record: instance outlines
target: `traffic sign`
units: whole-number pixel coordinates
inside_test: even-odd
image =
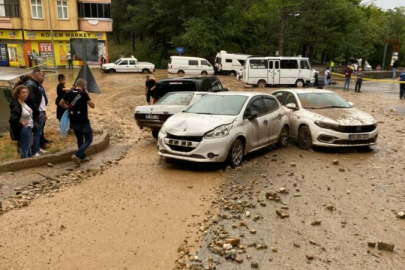
[[[179,52],[180,56],[183,52],[184,54],[184,47],[177,47],[176,50],[178,54]]]

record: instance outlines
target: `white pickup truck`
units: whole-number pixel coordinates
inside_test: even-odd
[[[135,72],[150,73],[155,71],[155,65],[151,63],[145,62],[140,62],[135,58],[120,58],[113,63],[109,63],[105,64],[102,65],[102,70],[107,73],[110,72]]]

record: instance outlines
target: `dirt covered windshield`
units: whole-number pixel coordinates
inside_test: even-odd
[[[187,109],[185,112],[192,113],[200,114],[219,115],[238,115],[246,101],[247,97],[238,95],[207,95],[199,100]]]
[[[348,102],[338,95],[334,93],[299,93],[298,96],[300,100],[302,107],[306,109],[316,109],[337,108],[351,108],[351,106]]]

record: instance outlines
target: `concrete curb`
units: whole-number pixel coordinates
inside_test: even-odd
[[[23,159],[6,162],[0,165],[0,172],[11,172],[30,168],[43,166],[49,163],[56,164],[65,162],[70,161],[70,157],[78,150],[76,145],[73,147],[71,147],[63,151],[57,153],[44,155],[39,157]],[[110,142],[110,137],[108,131],[98,131],[94,130],[94,133],[101,133],[101,135],[98,139],[94,140],[90,147],[87,149],[86,154],[91,155],[100,152],[104,150],[109,146]]]

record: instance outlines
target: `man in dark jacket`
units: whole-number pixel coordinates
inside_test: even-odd
[[[396,78],[396,71],[398,67],[398,60],[395,60],[393,64],[393,70],[392,68],[393,72],[393,78]]]
[[[33,119],[36,123],[38,128],[33,129],[33,150],[32,152],[33,156],[39,156],[40,148],[40,139],[42,135],[43,125],[45,118],[46,105],[46,101],[44,96],[40,88],[44,80],[44,76],[43,72],[39,69],[35,68],[32,73],[32,78],[26,82],[25,86],[26,85],[29,90],[29,96],[26,101],[30,102],[33,106],[33,111],[34,119]]]

